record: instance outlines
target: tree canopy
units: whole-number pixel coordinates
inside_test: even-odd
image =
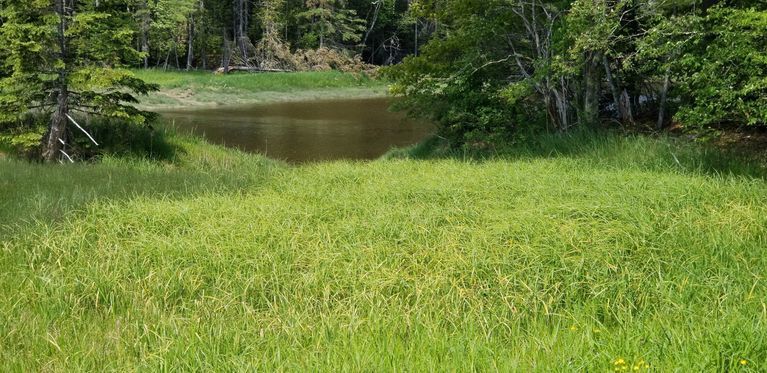
[[[401,108],[435,121],[441,134],[457,145],[516,136],[541,130],[560,131],[606,124],[641,130],[661,130],[674,124],[688,127],[730,125],[766,126],[767,122],[767,0],[759,0],[321,0],[0,0],[0,43],[0,122],[14,121],[34,111],[51,115],[45,155],[52,160],[65,140],[69,112],[109,116],[140,124],[147,114],[134,109],[135,95],[150,91],[154,87],[134,78],[127,68],[219,69],[225,73],[231,68],[268,71],[332,69],[361,70],[377,65],[395,65],[385,70]]]
[[[406,58],[404,63],[389,70],[389,75],[395,82],[393,92],[406,98],[401,106],[436,121],[442,133],[458,144],[495,136],[505,136],[525,130],[547,128],[562,132],[574,127],[595,126],[607,121],[626,127],[662,129],[674,123],[690,127],[728,124],[767,125],[767,23],[767,1],[698,1],[583,0],[571,1],[547,0],[434,0],[423,4],[439,30],[420,55]]]
[[[67,123],[71,121],[77,125],[71,114],[78,113],[120,118],[132,122],[143,122],[147,114],[135,109],[131,104],[136,103],[135,94],[144,94],[155,88],[133,76],[125,67],[126,62],[140,60],[140,54],[131,47],[133,36],[129,13],[115,11],[117,1],[102,4],[73,0],[42,1],[4,0],[0,15],[3,23],[0,32],[0,44],[5,46],[2,59],[5,75],[0,80],[0,121],[17,121],[33,110],[49,114],[51,119],[43,143],[43,157],[50,161],[60,157],[67,142]]]

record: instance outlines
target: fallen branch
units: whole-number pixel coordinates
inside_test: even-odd
[[[67,118],[79,129],[97,146],[99,146],[99,145],[91,135],[83,128],[68,114],[66,114]]]
[[[71,163],[75,163],[73,159],[63,150],[59,150],[70,162]]]

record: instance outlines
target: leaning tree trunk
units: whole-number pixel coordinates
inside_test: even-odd
[[[374,11],[371,23],[365,34],[365,35],[361,44],[363,46],[367,46],[368,39],[370,35],[375,27],[380,13],[381,8],[384,2],[383,0],[376,2],[375,5]]]
[[[60,68],[58,75],[58,89],[56,109],[52,115],[47,135],[43,140],[43,159],[47,162],[53,162],[59,159],[63,144],[66,143],[66,129],[69,106],[68,75],[67,77],[66,62],[68,56],[66,34],[68,26],[67,21],[68,13],[71,12],[72,7],[67,7],[64,0],[56,0],[56,12],[59,17],[59,25],[57,31],[61,59],[64,63],[64,67]]]

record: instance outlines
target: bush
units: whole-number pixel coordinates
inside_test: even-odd
[[[166,141],[167,132],[162,124],[155,120],[145,125],[130,124],[118,119],[108,118],[78,118],[78,122],[98,142],[98,146],[92,143],[82,132],[72,125],[68,126],[67,136],[68,140],[64,151],[75,160],[93,160],[105,155],[123,155],[157,159],[171,159],[175,152],[173,147]],[[32,160],[40,158],[42,139],[47,129],[48,117],[44,115],[28,115],[21,121],[0,126],[0,148],[13,156]]]
[[[46,131],[47,125],[46,118],[39,115],[28,115],[16,122],[0,124],[0,150],[20,158],[34,159],[39,157],[41,146],[41,139]]]
[[[70,145],[75,155],[83,159],[92,159],[107,155],[116,155],[133,156],[157,159],[172,159],[175,150],[166,140],[167,132],[162,124],[155,120],[145,125],[127,124],[118,119],[98,118],[91,121],[84,126],[100,145],[95,145],[83,134],[75,128],[70,128]]]

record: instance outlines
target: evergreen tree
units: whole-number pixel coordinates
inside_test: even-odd
[[[305,43],[314,46],[321,48],[325,48],[328,43],[334,46],[340,46],[349,43],[359,43],[365,30],[364,21],[357,16],[355,11],[345,8],[346,3],[340,0],[306,0],[306,10],[298,16],[309,21],[305,27],[306,31],[303,38]]]
[[[136,123],[145,122],[146,114],[130,105],[137,102],[134,94],[144,94],[156,88],[134,77],[130,72],[121,68],[125,62],[140,62],[141,54],[131,47],[134,36],[126,10],[131,6],[127,1],[89,2],[77,0],[3,0],[0,15],[3,25],[0,31],[0,42],[5,48],[0,61],[6,74],[0,78],[0,121],[15,121],[33,109],[50,115],[48,130],[42,141],[43,157],[46,161],[53,161],[61,157],[67,138],[67,124],[74,121],[73,114],[98,115],[119,118]]]

